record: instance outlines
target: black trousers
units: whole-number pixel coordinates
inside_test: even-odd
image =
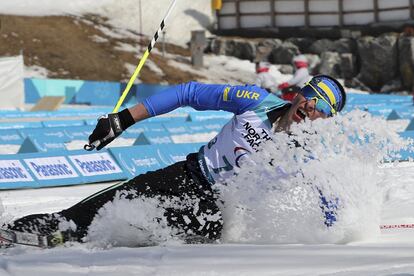
[[[112,200],[122,192],[126,200],[141,197],[159,198],[161,201],[175,198],[175,207],[164,207],[164,214],[169,225],[177,229],[186,241],[207,242],[219,239],[223,225],[221,212],[216,203],[217,195],[212,189],[210,184],[206,181],[200,170],[196,154],[189,154],[186,161],[179,162],[159,170],[142,174],[120,185],[115,185],[96,193],[67,209],[51,214],[34,214],[16,220],[8,227],[14,230],[47,235],[58,231],[58,225],[62,220],[73,221],[77,227],[76,232],[71,234],[80,241],[87,234],[88,228],[100,208],[106,203]],[[135,213],[142,210],[131,210],[131,217]]]

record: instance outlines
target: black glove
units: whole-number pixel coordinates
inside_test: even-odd
[[[92,150],[96,146],[97,151],[101,149],[111,142],[123,132],[127,128],[135,123],[133,118],[128,109],[124,109],[124,110],[118,113],[111,113],[99,118],[96,126],[92,133],[89,137],[89,145],[84,146],[86,150]]]

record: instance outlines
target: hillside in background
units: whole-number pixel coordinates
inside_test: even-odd
[[[127,31],[114,27],[107,23],[108,19],[100,16],[90,14],[83,16],[50,16],[40,17],[22,16],[0,15],[1,26],[0,33],[0,56],[11,56],[23,53],[26,67],[37,67],[44,68],[48,71],[47,76],[51,78],[98,80],[117,81],[129,79],[132,67],[136,66],[149,41],[147,37],[142,36],[133,31]],[[152,51],[150,59],[150,66],[144,66],[140,76],[141,81],[147,83],[159,83],[163,82],[176,83],[190,80],[203,79],[196,74],[178,69],[169,65],[166,58],[162,56],[160,48],[162,44],[157,44],[158,51]],[[164,51],[182,62],[190,64],[189,50],[182,46],[166,43]]]

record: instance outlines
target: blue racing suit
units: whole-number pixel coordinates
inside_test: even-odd
[[[198,161],[204,177],[212,184],[219,180],[223,180],[234,174],[235,168],[239,168],[242,162],[246,161],[251,154],[259,150],[263,142],[272,139],[270,134],[272,126],[266,113],[284,106],[288,103],[263,89],[254,85],[236,86],[203,84],[195,82],[191,82],[174,86],[160,93],[147,98],[143,103],[150,115],[154,116],[168,112],[182,106],[190,106],[197,110],[222,110],[231,112],[235,115],[208,144],[200,148],[198,155]]]

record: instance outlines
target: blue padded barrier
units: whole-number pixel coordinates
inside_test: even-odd
[[[207,128],[206,128],[204,123],[196,122],[189,122],[185,123],[186,128],[188,129],[189,133],[203,133],[210,132],[211,130]]]
[[[86,81],[78,80],[71,80],[49,79],[41,79],[32,78],[28,79],[25,79],[25,93],[26,103],[35,103],[41,98],[45,96],[65,96],[65,103],[71,103],[73,97],[78,90],[84,83]]]
[[[388,115],[386,119],[387,120],[397,120],[401,119],[401,118],[398,113],[395,110],[391,110],[393,111],[389,114]]]
[[[212,131],[220,131],[222,127],[225,127],[223,126],[229,122],[230,121],[221,121],[223,122],[218,121],[216,122],[206,122],[204,126],[207,130]]]
[[[176,123],[164,124],[164,126],[170,135],[188,134],[192,134],[207,133],[214,131],[219,131],[224,125],[223,123],[207,121],[199,121],[201,122],[196,122]]]
[[[35,136],[30,135],[25,138],[18,152],[19,154],[22,153],[27,153],[48,152],[52,152],[56,151],[61,152],[66,150],[65,142],[61,140],[58,140],[56,137],[44,136],[39,135]]]
[[[25,78],[24,81],[25,100],[25,103],[31,103],[35,104],[42,96],[40,96],[39,90],[35,85],[32,79],[28,78]]]
[[[68,138],[69,137],[70,140],[68,141],[79,140],[87,140],[89,136],[92,132],[94,128],[94,126],[86,125],[84,126],[80,126],[66,127],[64,131],[64,132]]]
[[[414,106],[409,106],[411,107],[401,107],[397,109],[395,109],[400,117],[402,118],[400,119],[407,119],[411,120],[414,116]]]
[[[404,138],[409,138],[414,139],[414,131],[403,131],[405,132],[400,132],[399,135]]]
[[[5,123],[0,123],[0,129],[16,129],[33,128],[42,128],[43,126],[41,122],[9,122]]]
[[[44,121],[41,123],[45,126],[43,127],[59,127],[76,126],[81,126],[85,125],[85,124],[84,120],[54,120],[52,121]]]
[[[8,130],[0,130],[0,144],[6,145],[4,144],[15,145],[20,145],[22,144],[24,139],[23,138],[20,134],[18,130],[12,129]]]
[[[96,119],[88,119],[84,120],[85,125],[96,126],[96,125],[98,122],[98,118]]]
[[[25,99],[26,103],[36,103],[41,98],[45,96],[65,96],[65,103],[95,104],[96,105],[112,105],[116,102],[120,95],[120,83],[114,82],[102,82],[94,81],[74,80],[52,79],[41,79],[31,78],[29,79],[25,79]]]
[[[410,122],[406,128],[405,131],[414,131],[414,118],[410,120]]]
[[[400,161],[406,161],[410,159],[414,159],[414,154],[413,150],[409,148],[409,149],[402,150],[398,153],[402,156],[401,157],[397,159]],[[414,140],[414,130],[407,130],[409,131],[400,132],[399,134],[402,138]]]
[[[56,111],[48,111],[30,112],[22,111],[3,113],[2,116],[3,119],[11,119],[32,118],[38,118],[42,119],[47,118],[56,118],[79,117],[88,117],[97,118],[101,116],[110,112],[112,108],[98,109],[93,108],[89,109],[81,110],[67,109],[63,109]]]
[[[384,119],[388,117],[388,115],[394,110],[391,108],[387,108],[383,107],[385,108],[371,108],[368,110],[367,111],[374,116],[378,116],[384,118]]]
[[[165,132],[166,130],[163,123],[159,122],[151,122],[143,121],[135,124],[126,130],[127,131],[135,130],[131,132],[136,133],[138,133],[135,131],[140,131],[140,132],[144,131],[161,132]]]
[[[150,123],[159,123],[176,122],[184,122],[189,121],[189,117],[188,115],[182,116],[183,115],[172,116],[171,114],[171,116],[167,114],[168,115],[164,115],[153,117],[151,117],[145,120],[145,122]]]
[[[163,124],[159,123],[148,123],[144,121],[135,124],[126,130],[121,136],[121,137],[126,138],[134,138],[134,139],[138,138],[141,133],[149,131],[150,132],[158,132],[163,133],[167,132]]]
[[[196,122],[210,120],[230,120],[234,115],[233,113],[222,111],[199,111],[195,112],[190,112],[189,115],[190,121]]]
[[[66,135],[65,130],[68,129],[73,129],[73,127],[69,127],[65,128],[63,127],[52,127],[50,128],[29,128],[19,129],[18,131],[21,135],[24,138],[30,135],[35,136],[39,135],[40,136],[44,136],[53,137],[57,139],[67,139],[64,141],[70,141],[70,138]]]
[[[187,123],[177,123],[171,122],[173,123],[168,123],[164,124],[164,127],[170,135],[181,134],[191,134],[191,132],[190,128],[188,128]],[[201,130],[204,130],[201,125],[200,127],[202,128]]]
[[[129,178],[132,178],[140,174],[144,173],[148,171],[153,171],[159,169],[163,167],[161,161],[157,155],[157,151],[156,147],[149,145],[141,145],[124,148],[126,147],[122,147],[110,148],[109,150],[123,169],[125,173],[127,173]]]
[[[158,145],[157,148],[158,148],[157,153],[160,159],[163,166],[163,167],[168,166],[174,163],[185,160],[188,153],[194,152],[198,152],[199,148],[206,143],[191,143],[189,144],[175,144],[174,146],[164,145]]]
[[[140,134],[139,135],[136,140],[135,139],[134,145],[151,145],[168,144],[172,144],[173,142],[168,132],[167,131],[163,132],[159,132],[147,131]]]
[[[128,173],[130,178],[132,178],[140,174],[166,167],[176,162],[185,160],[186,155],[193,152],[198,152],[199,148],[204,144],[196,143],[192,143],[190,144],[184,144],[174,145],[174,147],[167,145],[156,145],[158,146],[144,145],[134,146],[126,148],[111,148],[109,150],[123,169],[125,173]]]
[[[192,122],[188,123],[188,126],[191,128],[192,125],[202,124],[205,129],[210,132],[213,131],[220,131],[224,125],[228,123],[231,120],[227,119],[218,119],[216,120],[208,120],[197,122]]]
[[[411,102],[412,104],[412,97],[410,96],[399,95],[379,94],[366,94],[348,93],[347,96],[347,103],[352,104],[356,104],[363,103],[361,104],[378,103],[384,103],[388,104],[397,103],[406,103]]]
[[[114,82],[98,82],[88,81],[83,84],[75,94],[73,102],[78,104],[101,105],[115,105],[118,100],[120,96],[121,90],[121,84]]]
[[[79,117],[85,117],[98,118],[101,116],[106,114],[108,112],[104,112],[100,110],[95,110],[91,109],[93,110],[85,110],[79,111],[74,110],[70,111],[71,110],[65,111],[52,111],[48,112],[47,117],[58,118]]]
[[[30,118],[43,118],[48,117],[48,112],[44,111],[29,112],[23,111],[14,111],[10,112],[2,114],[2,118],[11,119]]]

